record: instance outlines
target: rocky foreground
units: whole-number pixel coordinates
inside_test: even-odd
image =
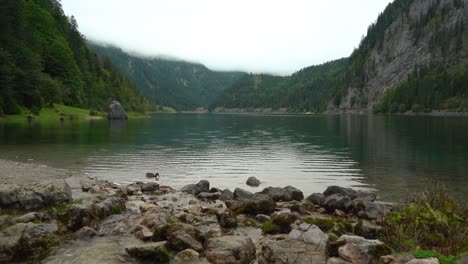
[[[178,191],[154,182],[147,183],[139,182],[126,186],[120,186],[109,182],[88,178],[81,182],[81,192],[90,194],[79,200],[72,200],[72,193],[65,180],[51,180],[38,183],[6,184],[0,185],[0,263],[22,262],[71,263],[255,263],[263,264],[288,263],[326,263],[330,264],[363,263],[423,264],[440,263],[436,258],[418,259],[408,254],[398,255],[384,243],[376,239],[381,231],[380,222],[383,216],[392,210],[392,205],[376,201],[375,193],[331,186],[323,193],[316,193],[306,197],[299,189],[289,186],[284,188],[268,187],[257,193],[251,193],[243,189],[223,190],[211,187],[209,182],[204,180],[187,186]],[[255,179],[249,179],[249,184],[256,185]]]

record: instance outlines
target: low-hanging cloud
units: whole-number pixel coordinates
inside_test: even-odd
[[[88,39],[116,45],[128,51],[150,56],[168,56],[202,63],[215,70],[240,70],[252,72],[266,72],[280,74],[289,74],[302,68],[349,55],[358,44],[368,27],[391,0],[328,0],[324,1],[306,0],[278,1],[274,0],[239,0],[233,1],[215,0],[62,0],[63,7],[67,15],[76,17],[81,31]]]

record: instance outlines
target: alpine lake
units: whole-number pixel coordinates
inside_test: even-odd
[[[232,189],[239,187],[251,191],[259,191],[268,186],[281,187],[291,185],[301,189],[305,195],[315,192],[323,192],[327,186],[336,185],[377,191],[380,199],[388,201],[404,201],[409,195],[435,183],[444,183],[456,197],[468,201],[468,117],[345,115],[261,115],[239,114],[154,114],[149,118],[120,121],[97,120],[83,121],[69,121],[45,124],[35,123],[0,123],[0,158],[25,162],[32,162],[60,168],[65,168],[121,184],[126,184],[136,181],[150,181],[144,174],[157,171],[161,176],[159,183],[177,188],[204,179],[209,180],[212,186]],[[249,176],[255,176],[263,183],[257,188],[248,187],[245,183]]]

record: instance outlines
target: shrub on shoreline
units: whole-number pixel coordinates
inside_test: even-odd
[[[418,247],[425,250],[433,250],[444,255],[455,255],[468,250],[468,231],[467,210],[466,206],[456,201],[450,194],[445,186],[439,185],[435,185],[425,191],[414,194],[413,198],[406,204],[398,208],[392,213],[386,216],[383,222],[383,232],[381,239],[400,252],[414,250]]]

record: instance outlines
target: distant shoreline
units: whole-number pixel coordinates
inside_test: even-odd
[[[318,113],[312,112],[298,112],[276,111],[270,111],[265,109],[251,110],[233,109],[235,110],[230,111],[228,109],[220,111],[180,111],[176,113],[185,114],[212,114],[221,115],[225,114],[238,115],[279,115],[288,116],[292,115],[303,116],[322,116],[345,115],[358,115],[389,116],[423,116],[446,117],[468,117],[468,112],[456,112],[434,111],[427,113],[422,112],[420,113],[415,113],[410,111],[405,113],[383,114],[375,114],[367,110],[334,111],[330,112],[330,111]],[[153,112],[156,113],[162,113],[160,112]]]

